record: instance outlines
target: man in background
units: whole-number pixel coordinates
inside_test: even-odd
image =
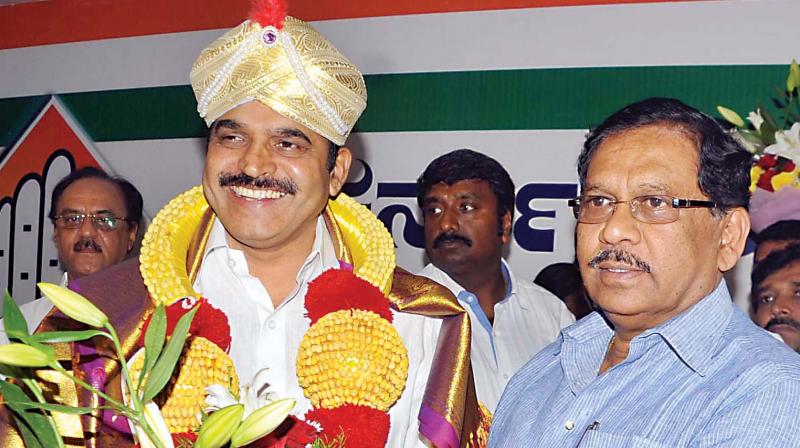
[[[580,319],[592,312],[591,304],[586,294],[578,267],[573,263],[560,262],[549,265],[542,269],[534,280],[534,283],[546,289],[554,294],[564,302],[568,309],[572,312],[576,319]]]
[[[508,173],[495,159],[468,149],[459,149],[433,160],[417,181],[418,202],[423,214],[426,253],[431,262],[419,274],[430,278],[450,289],[469,314],[471,325],[471,359],[479,401],[493,413],[508,379],[537,351],[554,340],[561,328],[574,322],[574,318],[561,301],[550,293],[528,281],[518,280],[502,257],[504,247],[511,239],[515,193],[514,185]]]
[[[54,226],[53,239],[64,274],[61,281],[62,287],[76,279],[114,265],[124,260],[134,247],[142,213],[143,202],[141,194],[131,183],[124,179],[110,176],[100,169],[93,167],[85,167],[72,172],[57,183],[52,192],[49,217]],[[51,302],[45,297],[22,304],[21,310],[28,323],[29,328],[32,333],[52,307]],[[7,339],[0,326],[0,342],[7,343]]]
[[[783,341],[795,351],[800,352],[800,244],[791,244],[782,249],[773,251],[755,265],[751,278],[751,302],[758,325],[773,333],[780,335]]]
[[[761,261],[773,251],[781,249],[793,243],[800,243],[800,220],[781,220],[772,224],[757,234],[754,238],[757,244],[754,256],[754,262],[757,263]]]

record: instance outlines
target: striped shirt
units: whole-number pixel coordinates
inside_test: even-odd
[[[688,310],[657,327],[648,330],[631,340],[628,358],[599,376],[597,374],[613,331],[596,311],[563,331],[559,340],[542,350],[512,378],[501,399],[491,431],[489,448],[514,447],[614,447],[800,447],[800,356],[756,326],[732,304],[724,280],[712,293]]]

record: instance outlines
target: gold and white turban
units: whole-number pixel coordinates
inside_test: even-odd
[[[216,40],[203,50],[192,67],[190,79],[198,104],[198,112],[208,125],[233,108],[253,100],[257,100],[282,115],[304,125],[338,145],[342,145],[366,106],[366,86],[359,70],[325,38],[306,22],[280,13],[266,18],[251,12],[250,18]]]

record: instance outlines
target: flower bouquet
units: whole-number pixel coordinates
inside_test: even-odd
[[[41,282],[39,288],[63,314],[92,328],[78,331],[53,331],[30,335],[23,316],[14,300],[5,292],[3,300],[3,323],[11,343],[0,347],[0,372],[11,381],[0,381],[0,391],[26,447],[65,447],[53,414],[83,415],[108,410],[126,418],[141,448],[157,448],[192,447],[199,448],[240,447],[262,439],[281,424],[295,405],[295,399],[261,401],[260,407],[247,409],[243,403],[231,402],[221,407],[210,408],[207,414],[199,416],[201,420],[197,430],[186,434],[171,434],[156,399],[172,380],[191,333],[193,320],[206,302],[192,300],[178,318],[169,323],[167,308],[160,304],[148,320],[142,343],[143,349],[128,362],[125,357],[117,332],[104,313],[82,296],[66,288]],[[122,373],[122,400],[114,398],[66,369],[57,361],[54,349],[48,344],[84,341],[96,337],[108,338],[112,342]],[[71,406],[47,401],[38,370],[49,369],[67,378],[77,386],[92,392],[104,400],[100,406],[92,407]]]
[[[719,105],[717,109],[724,119],[735,126],[732,132],[753,156],[753,165],[751,169],[751,193],[750,209],[753,231],[759,232],[775,222],[788,219],[800,219],[800,100],[798,89],[800,85],[800,68],[794,59],[790,66],[785,88],[778,91],[779,96],[773,99],[773,105],[777,114],[773,114],[766,107],[759,107],[747,115],[748,123],[732,110]]]

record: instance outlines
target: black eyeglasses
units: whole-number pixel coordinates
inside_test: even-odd
[[[103,231],[113,231],[118,229],[119,223],[131,221],[130,219],[122,217],[117,217],[113,215],[104,213],[98,214],[72,213],[67,213],[53,218],[56,227],[67,229],[75,229],[80,228],[84,221],[87,217],[91,219],[92,224],[95,229]]]
[[[656,224],[670,223],[676,221],[679,217],[679,208],[716,208],[717,204],[711,201],[683,199],[662,195],[649,195],[641,196],[628,200],[615,200],[606,196],[588,195],[569,200],[568,205],[572,208],[576,219],[582,223],[592,224],[605,222],[613,215],[617,204],[627,203],[634,218],[640,222]]]

